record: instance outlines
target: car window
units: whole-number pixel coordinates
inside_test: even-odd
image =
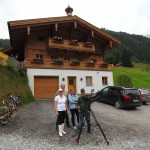
[[[104,93],[108,92],[109,88],[109,87],[105,88],[101,91]]]
[[[118,90],[117,88],[117,93],[122,94],[123,94],[124,90],[120,88]]]
[[[137,89],[127,89],[126,92],[127,95],[133,94],[136,95],[140,95],[140,91]]]
[[[115,93],[116,92],[116,88],[114,87],[110,87],[109,89],[109,93]]]

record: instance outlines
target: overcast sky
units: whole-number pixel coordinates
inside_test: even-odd
[[[74,9],[73,14],[78,16],[83,19],[96,26],[99,28],[105,28],[110,30],[120,32],[118,31],[126,32],[131,34],[150,35],[150,0],[0,0],[0,38],[9,38],[7,23],[9,21],[28,19],[43,18],[51,17],[66,16],[65,9],[68,5],[68,4]]]

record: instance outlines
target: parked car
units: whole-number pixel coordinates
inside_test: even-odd
[[[140,89],[133,88],[129,88],[118,86],[119,87],[115,86],[108,86],[101,90],[96,93],[96,100],[102,102],[103,102],[114,105],[114,106],[118,109],[125,107],[131,107],[133,108],[138,107],[142,105],[142,99],[141,94],[139,90]]]
[[[150,89],[139,89],[141,93],[142,96],[142,100],[144,105],[150,102]]]

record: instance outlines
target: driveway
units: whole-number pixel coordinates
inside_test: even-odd
[[[55,122],[56,118],[53,107],[53,102],[49,100],[36,101],[26,106],[20,107],[14,120],[10,122],[5,126],[0,125],[0,150],[49,150],[47,149],[67,150],[65,149],[71,150],[84,149],[89,150],[93,149],[94,150],[150,150],[150,105],[145,105],[133,110],[124,110],[126,109],[118,110],[113,106],[102,103],[93,102],[92,107],[93,111],[103,130],[107,138],[111,145],[106,145],[106,143],[99,128],[96,126],[95,122],[91,116],[92,127],[92,131],[91,135],[86,132],[86,127],[82,132],[80,140],[80,144],[76,144],[76,137],[72,136],[76,133],[72,127],[71,129],[65,128],[67,135],[59,138],[58,133],[55,129]]]

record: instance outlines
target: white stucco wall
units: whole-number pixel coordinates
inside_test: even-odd
[[[101,89],[105,87],[105,86],[102,85],[102,77],[104,76],[108,77],[108,85],[113,85],[113,78],[112,71],[95,71],[77,70],[69,70],[51,69],[35,69],[27,68],[27,73],[29,86],[34,96],[34,76],[58,76],[59,78],[59,86],[62,82],[63,83],[66,85],[66,90],[68,90],[68,86],[67,79],[68,75],[70,77],[76,77],[76,89],[78,94],[80,93],[80,89],[83,88],[86,90],[86,93],[90,93],[91,89],[94,89],[95,91],[96,92]],[[93,82],[93,86],[86,86],[86,76],[92,76]],[[65,81],[62,81],[62,78],[65,78]],[[82,82],[81,80],[80,82],[80,78],[83,78]]]

